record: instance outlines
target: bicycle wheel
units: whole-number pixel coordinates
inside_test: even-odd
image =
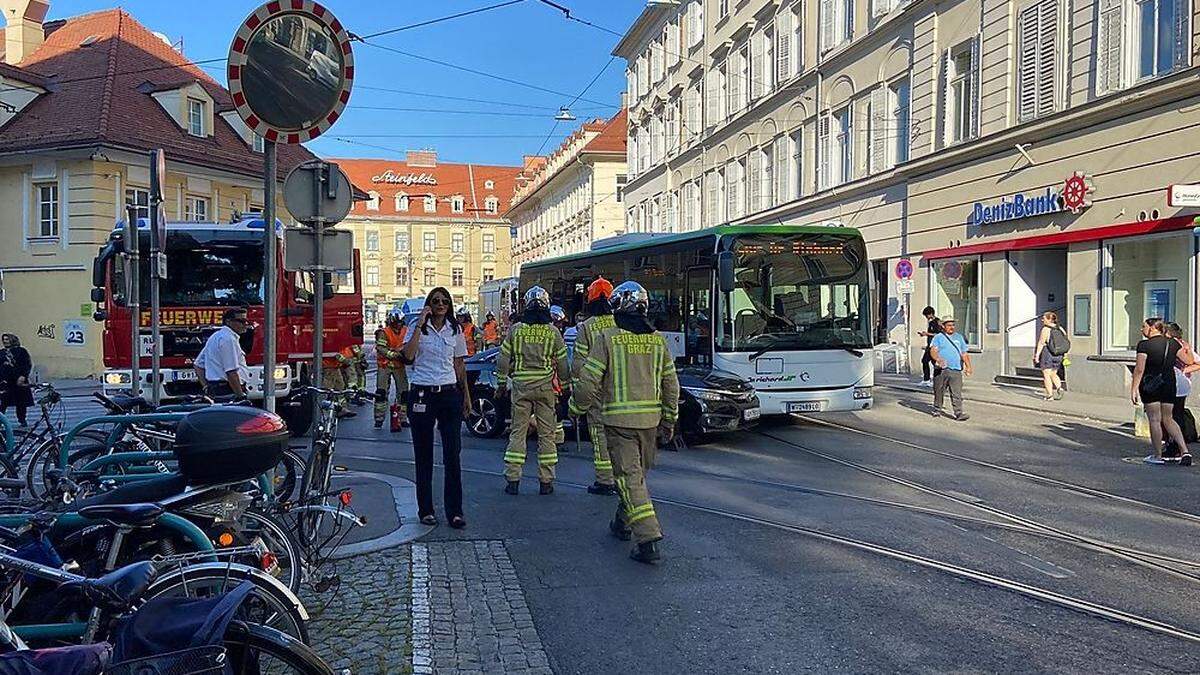
[[[267,567],[263,571],[280,580],[294,592],[298,593],[304,578],[305,561],[299,545],[287,528],[274,516],[255,508],[250,508],[243,512],[237,524],[237,536],[242,540],[234,543],[238,545],[247,545],[259,540],[273,558],[269,561],[255,559],[254,564],[260,567]]]
[[[287,450],[275,468],[272,488],[274,502],[279,503],[287,502],[295,496],[297,485],[301,483],[306,464],[303,458],[293,451]]]
[[[227,653],[227,664],[236,675],[256,675],[260,673],[266,675],[285,674],[308,675],[333,675],[333,670],[307,645],[277,630],[256,624],[234,621],[227,627],[223,640]]]
[[[48,474],[59,466],[61,443],[66,434],[45,438],[29,456],[28,462],[25,467],[25,475],[26,487],[32,497],[42,499],[53,487]],[[107,434],[95,431],[84,431],[77,435],[74,447],[68,458],[69,467],[77,469],[109,451],[106,446]]]
[[[331,457],[332,451],[322,442],[314,443],[314,449],[302,478],[300,495],[298,500],[302,506],[327,506],[332,467]],[[303,511],[297,519],[299,540],[308,544],[316,542],[326,515],[322,510]]]
[[[255,587],[239,608],[237,618],[278,630],[304,643],[308,642],[307,613],[298,597],[280,581],[254,568],[234,563],[215,562],[198,564],[164,571],[142,598],[172,597],[207,598],[229,592],[245,581],[250,581]]]

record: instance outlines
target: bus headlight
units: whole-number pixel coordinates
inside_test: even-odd
[[[868,399],[872,398],[872,387],[855,387],[853,391],[853,397],[855,400]]]
[[[131,383],[131,373],[126,373],[111,372],[105,374],[104,379],[106,385],[117,386],[127,385]]]

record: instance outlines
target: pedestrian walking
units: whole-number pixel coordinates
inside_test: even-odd
[[[1065,330],[1058,323],[1058,318],[1056,312],[1048,311],[1041,316],[1042,327],[1033,357],[1034,365],[1043,373],[1044,401],[1059,400],[1063,397],[1064,386],[1059,374],[1063,361],[1070,349],[1070,342]]]
[[[498,397],[502,398],[507,387],[512,386],[510,439],[504,457],[507,495],[519,494],[519,483],[527,451],[527,436],[531,417],[535,423],[537,450],[539,493],[543,495],[553,494],[558,455],[556,442],[557,402],[558,395],[555,389],[555,376],[559,382],[567,381],[569,370],[566,357],[566,346],[559,331],[552,323],[549,294],[541,286],[533,286],[524,294],[525,307],[520,321],[514,324],[502,343],[497,360],[496,372],[499,389]]]
[[[610,299],[613,289],[612,283],[600,276],[588,286],[585,308],[589,317],[583,323],[577,334],[573,357],[571,361],[573,383],[577,383],[592,346],[605,330],[614,330],[616,326],[610,305]],[[599,495],[616,495],[612,464],[605,433],[601,408],[592,401],[580,401],[581,407],[586,409],[586,413],[576,415],[586,419],[593,450],[595,481],[588,488],[589,493]]]
[[[374,428],[381,429],[385,417],[390,413],[392,421],[391,428],[392,432],[399,432],[404,423],[406,401],[408,394],[408,381],[406,367],[402,353],[406,340],[408,329],[404,322],[402,309],[395,307],[388,312],[384,327],[376,331],[375,337],[377,358],[376,397],[373,409]],[[389,407],[389,391],[395,385],[395,402]]]
[[[27,426],[27,409],[34,404],[30,379],[33,364],[29,353],[21,344],[16,334],[6,333],[0,336],[0,414],[5,414],[10,406],[14,407],[19,425],[23,427]]]
[[[249,371],[240,338],[249,330],[247,310],[243,308],[229,308],[222,315],[223,327],[211,335],[194,361],[193,366],[204,385],[206,395],[212,398],[232,396],[238,398],[246,397],[246,383],[249,378]]]
[[[433,445],[435,425],[440,434],[444,472],[443,505],[451,527],[458,529],[466,527],[463,506],[460,456],[462,421],[471,414],[471,397],[464,364],[466,353],[465,339],[454,315],[452,297],[444,287],[438,287],[429,292],[420,316],[409,333],[403,352],[404,360],[409,363],[409,414],[414,448],[418,509],[421,522],[428,525],[437,525],[432,495]]]
[[[1174,365],[1176,388],[1171,417],[1180,428],[1185,443],[1195,442],[1197,438],[1197,426],[1194,416],[1186,406],[1187,399],[1192,389],[1191,374],[1200,368],[1200,360],[1196,359],[1194,349],[1184,338],[1182,328],[1178,323],[1171,322],[1164,325],[1164,331],[1167,336],[1179,342],[1181,346]],[[1186,446],[1180,448],[1164,431],[1164,442],[1162,457],[1167,461],[1179,461],[1181,465],[1188,466],[1192,464],[1192,457]],[[1182,360],[1191,355],[1192,364],[1188,365]]]
[[[927,322],[927,329],[918,333],[921,336],[925,337],[927,341],[926,347],[924,348],[921,362],[923,379],[922,386],[933,387],[931,376],[931,366],[935,365],[930,352],[930,346],[935,336],[942,333],[942,324],[936,315],[936,310],[931,306],[927,306],[921,312]],[[932,376],[936,376],[938,369],[934,367]]]
[[[646,474],[653,465],[659,439],[668,442],[673,438],[679,400],[679,384],[673,358],[662,335],[658,334],[647,318],[649,298],[645,288],[635,282],[624,282],[613,290],[610,301],[614,314],[615,328],[603,332],[591,347],[572,399],[572,414],[582,414],[591,401],[600,407],[620,501],[609,527],[611,533],[623,540],[633,539],[637,544],[629,556],[638,562],[655,563],[662,557],[658,545],[663,535],[646,483]]]
[[[956,332],[956,321],[952,316],[941,319],[942,332],[934,336],[930,343],[929,351],[934,364],[940,369],[935,377],[933,387],[934,403],[933,416],[942,416],[944,395],[949,390],[955,420],[966,421],[970,416],[964,411],[962,390],[964,374],[969,377],[973,372],[967,344],[962,335]]]
[[[1148,420],[1152,453],[1144,458],[1144,462],[1151,464],[1165,464],[1169,460],[1163,457],[1162,448],[1164,437],[1171,439],[1178,448],[1186,451],[1187,445],[1181,429],[1171,415],[1176,401],[1176,386],[1175,365],[1178,360],[1186,367],[1197,363],[1190,349],[1184,350],[1181,341],[1165,335],[1163,321],[1157,317],[1144,322],[1142,331],[1145,338],[1137,346],[1137,359],[1132,378],[1130,396],[1134,405],[1142,404]],[[1188,464],[1192,463],[1188,454]]]

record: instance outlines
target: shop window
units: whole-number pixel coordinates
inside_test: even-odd
[[[931,265],[933,280],[931,287],[931,303],[940,318],[955,317],[959,331],[971,346],[981,345],[979,319],[980,315],[979,258],[965,258],[934,261]]]
[[[1157,317],[1189,327],[1192,302],[1189,289],[1190,264],[1194,251],[1191,231],[1184,233],[1111,242],[1106,246],[1105,287],[1106,351],[1133,351],[1141,337],[1141,324],[1146,317]]]
[[[1074,295],[1073,302],[1071,320],[1073,328],[1073,335],[1084,337],[1091,335],[1091,295]]]
[[[986,299],[985,320],[987,333],[992,334],[996,334],[1000,333],[1000,298],[996,296],[991,296]]]

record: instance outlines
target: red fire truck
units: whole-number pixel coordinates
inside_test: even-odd
[[[160,398],[165,401],[201,392],[192,365],[209,336],[221,326],[223,312],[230,307],[246,307],[252,328],[241,340],[251,374],[247,386],[250,398],[262,400],[264,296],[263,218],[251,214],[232,223],[168,222],[165,248],[169,273],[160,286],[161,364]],[[151,384],[151,351],[149,299],[149,220],[138,219],[141,297],[139,383],[131,384],[132,317],[126,303],[125,227],[120,223],[94,261],[92,300],[100,304],[94,318],[104,322],[103,349],[105,370],[102,382],[106,393],[133,391],[149,398]],[[304,433],[311,423],[311,406],[303,404],[292,392],[309,379],[314,321],[312,275],[283,270],[282,225],[277,222],[279,241],[277,263],[277,365],[275,370],[277,409],[295,433]],[[349,344],[363,344],[363,324],[360,267],[356,250],[353,272],[331,279],[324,290],[324,356],[332,357]]]

